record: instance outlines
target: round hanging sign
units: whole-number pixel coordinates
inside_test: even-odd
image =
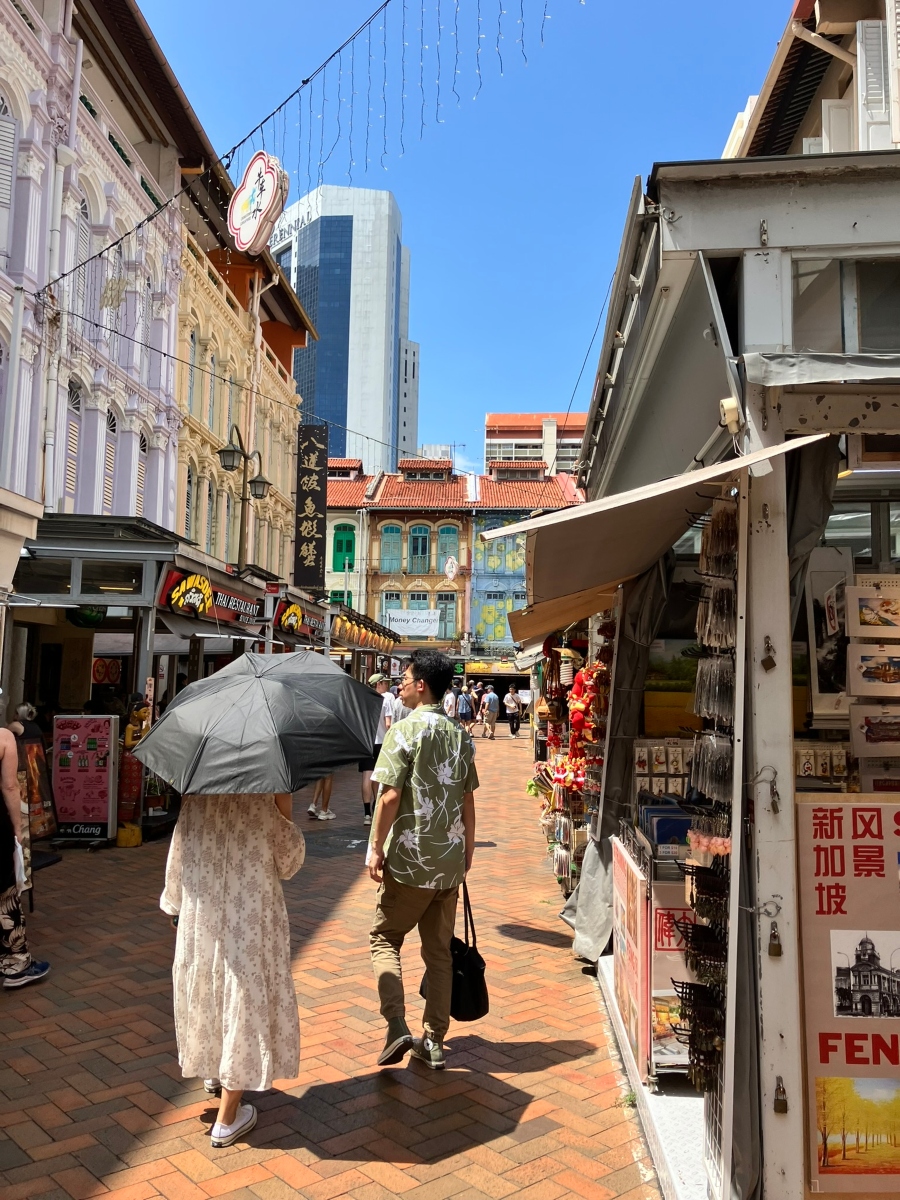
[[[258,255],[264,251],[276,222],[284,209],[289,189],[289,177],[283,169],[279,160],[263,151],[258,151],[250,160],[239,185],[231,199],[228,210],[228,227],[238,250],[251,255]]]

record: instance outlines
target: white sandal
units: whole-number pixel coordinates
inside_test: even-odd
[[[221,1095],[221,1084],[219,1080],[215,1078],[211,1079],[204,1079],[203,1084],[204,1090],[208,1095],[217,1097]]]

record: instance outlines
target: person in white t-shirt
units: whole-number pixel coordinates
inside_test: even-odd
[[[368,685],[376,691],[382,699],[382,709],[376,733],[376,740],[371,757],[360,760],[358,768],[362,776],[361,789],[364,812],[364,825],[371,825],[373,804],[377,798],[378,784],[372,782],[372,775],[386,732],[393,722],[395,699],[389,690],[390,680],[379,672],[369,677]]]
[[[502,699],[509,723],[509,735],[514,738],[518,737],[521,722],[522,708],[522,703],[515,686],[511,684],[507,693]]]

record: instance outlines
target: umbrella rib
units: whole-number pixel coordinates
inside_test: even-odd
[[[282,758],[283,775],[290,785],[291,779],[291,772],[285,754],[281,736],[278,732],[278,726],[271,708],[265,689],[262,685],[262,675],[255,676],[260,682],[260,687],[271,722],[273,731],[275,732],[277,741]]]

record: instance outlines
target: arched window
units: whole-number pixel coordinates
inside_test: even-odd
[[[63,512],[75,512],[78,476],[78,459],[81,425],[82,403],[82,392],[80,384],[71,379],[68,386],[67,417],[65,451],[63,493]]]
[[[194,414],[197,341],[196,330],[192,330],[190,334],[189,345],[188,382],[188,391],[187,402],[188,412]]]
[[[0,253],[8,254],[12,231],[12,211],[15,185],[17,133],[17,125],[4,96],[0,95]]]
[[[355,553],[355,526],[348,524],[337,524],[334,529],[333,550],[333,564],[332,569],[337,572],[354,571]]]
[[[144,433],[140,431],[136,478],[135,516],[143,516],[144,506],[144,494],[146,478],[146,469],[148,450],[148,440]]]
[[[206,540],[205,544],[206,552],[210,554],[214,553],[215,545],[215,495],[213,482],[210,478],[207,483],[206,530]]]
[[[102,515],[112,515],[115,496],[115,471],[118,431],[116,415],[109,410],[106,415],[106,438],[104,460],[102,498]]]
[[[195,482],[195,473],[192,465],[188,463],[186,479],[185,506],[184,534],[187,539],[191,540],[193,536],[193,506]]]
[[[430,530],[428,526],[422,525],[411,526],[409,538],[409,561],[408,570],[412,573],[427,573],[430,568]]]
[[[402,549],[402,531],[400,526],[388,525],[381,529],[381,573],[394,573],[401,571]]]
[[[211,355],[210,360],[210,371],[207,420],[209,429],[214,431],[215,427],[215,410],[216,360],[215,355]]]
[[[91,257],[92,235],[89,210],[86,201],[81,199],[77,223],[74,257],[74,312],[80,316],[87,316],[87,283],[88,271],[87,260]],[[81,328],[76,331],[87,338],[92,331],[81,322]]]
[[[459,556],[459,532],[457,526],[444,526],[439,529],[438,540],[438,570],[443,571],[447,558],[452,557],[458,560]]]

